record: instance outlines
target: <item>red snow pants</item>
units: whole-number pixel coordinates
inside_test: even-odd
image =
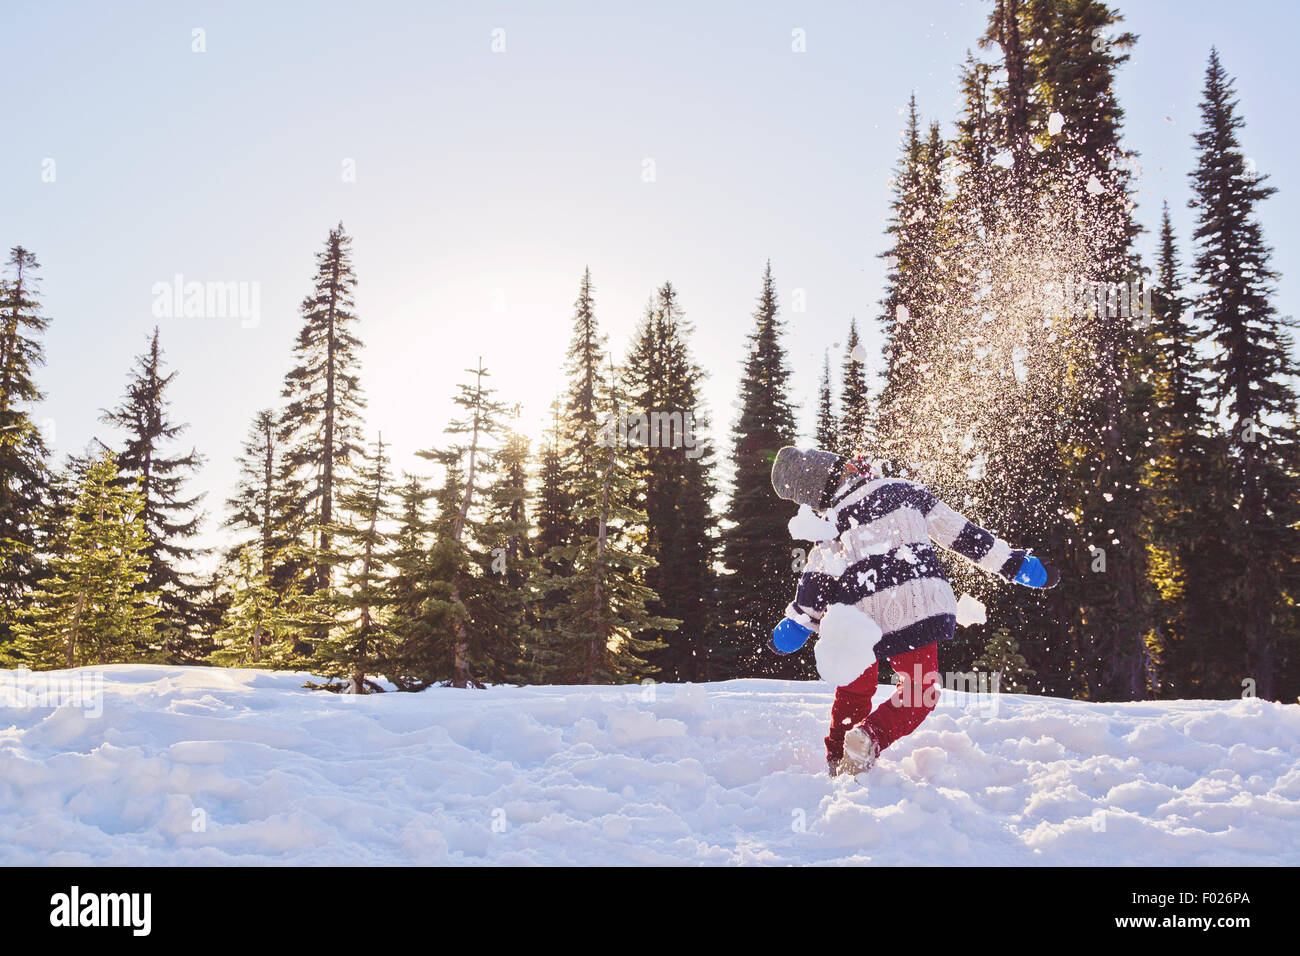
[[[849,684],[837,687],[833,703],[830,728],[825,740],[828,760],[837,761],[843,756],[844,737],[848,730],[861,723],[882,750],[913,731],[935,707],[940,689],[937,670],[937,644],[932,644],[888,658],[900,681],[892,697],[872,711],[872,698],[878,686],[878,666],[875,662],[859,677]]]

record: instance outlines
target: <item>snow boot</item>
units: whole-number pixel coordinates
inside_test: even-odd
[[[844,740],[844,755],[840,762],[841,769],[837,772],[859,774],[868,770],[873,766],[879,757],[880,747],[865,726],[857,725],[848,731]]]

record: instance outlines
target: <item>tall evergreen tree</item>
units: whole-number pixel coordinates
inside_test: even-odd
[[[313,569],[305,587],[310,591],[327,590],[332,586],[333,530],[336,507],[352,461],[360,452],[361,413],[365,405],[359,379],[359,354],[362,344],[357,337],[354,292],[357,283],[351,263],[351,240],[340,223],[328,236],[324,249],[315,256],[317,265],[312,291],[301,304],[303,324],[294,347],[296,365],[286,376],[282,395],[287,401],[281,423],[280,438],[285,444],[285,461],[295,479],[304,483],[298,518],[313,556]]]
[[[33,254],[20,246],[12,248],[7,263],[9,277],[0,280],[0,649],[14,639],[15,614],[35,586],[39,570],[37,549],[46,489],[50,480],[46,464],[47,451],[40,430],[31,415],[31,405],[43,398],[34,378],[35,370],[45,363],[41,335],[49,324],[36,298],[38,262]]]
[[[875,429],[881,456],[900,462],[917,462],[927,435],[921,423],[930,412],[920,404],[926,378],[935,375],[931,365],[940,353],[936,327],[938,322],[936,261],[941,201],[940,166],[944,151],[932,127],[929,143],[922,139],[915,95],[910,100],[902,153],[893,178],[894,197],[886,230],[892,241],[883,255],[888,264],[886,293],[881,303],[884,310],[881,323],[885,336],[885,379],[877,408]]]
[[[1048,547],[1061,556],[1065,582],[1051,599],[1064,607],[1054,640],[1067,647],[1061,627],[1073,628],[1073,680],[1079,692],[1098,699],[1131,699],[1149,694],[1151,602],[1146,550],[1140,539],[1147,501],[1139,486],[1141,463],[1147,453],[1149,393],[1141,379],[1147,336],[1129,309],[1114,308],[1108,293],[1104,309],[1092,308],[1080,339],[1089,343],[1090,353],[1080,359],[1088,385],[1070,416],[1061,456],[1061,507],[1051,512],[1077,515],[1071,527],[1052,519]],[[1074,265],[1084,279],[1128,291],[1141,278],[1131,243],[1140,229],[1132,216],[1128,165],[1133,155],[1120,140],[1124,114],[1115,92],[1115,78],[1137,38],[1119,29],[1123,18],[1100,0],[1023,0],[1020,15],[1031,92],[1029,126],[1038,150],[1031,168],[1035,194],[1076,211],[1076,243],[1087,251]],[[1064,133],[1053,136],[1047,128],[1051,111],[1064,117]],[[1095,574],[1092,565],[1097,548],[1105,551],[1106,572]]]
[[[719,676],[752,676],[757,673],[795,677],[811,677],[813,667],[804,655],[777,658],[769,647],[771,630],[780,620],[797,579],[792,540],[786,526],[791,513],[779,504],[771,487],[770,472],[777,450],[796,441],[795,415],[787,394],[790,371],[780,337],[783,329],[770,262],[765,269],[740,386],[739,417],[733,429],[732,488],[721,535],[723,565],[727,573],[722,582],[723,602],[728,611],[726,652],[731,661],[718,661]]]
[[[825,447],[847,454],[867,454],[871,457],[874,453],[872,425],[873,414],[868,387],[865,364],[854,355],[861,343],[856,325],[856,319],[852,319],[845,349],[845,356],[842,368],[842,384],[840,398],[839,439],[833,444]]]
[[[566,369],[570,382],[567,409],[569,416],[580,422],[588,423],[596,421],[599,397],[602,387],[602,363],[605,352],[606,337],[599,327],[595,312],[590,268],[586,268],[584,272],[575,306],[572,337],[567,354]]]
[[[450,666],[443,667],[440,628],[443,622],[432,603],[442,596],[444,584],[436,579],[434,568],[434,549],[435,523],[429,514],[429,502],[436,494],[420,476],[406,475],[397,493],[396,526],[392,536],[391,563],[393,573],[388,583],[389,631],[392,641],[381,664],[385,674],[401,691],[421,690],[450,672]],[[453,476],[449,474],[444,491],[452,487]]]
[[[480,360],[478,368],[466,370],[473,378],[472,384],[461,384],[453,401],[462,412],[446,428],[447,435],[463,437],[446,448],[420,453],[444,466],[447,477],[439,503],[439,519],[435,526],[438,538],[428,565],[429,580],[425,585],[425,621],[434,621],[442,636],[437,647],[427,648],[428,672],[425,679],[446,681],[457,687],[483,686],[486,679],[493,679],[500,649],[493,639],[501,636],[493,629],[476,625],[481,615],[485,622],[495,616],[490,602],[499,597],[498,584],[483,574],[490,564],[476,547],[484,522],[484,498],[495,468],[494,446],[500,439],[505,406],[495,398],[495,390],[486,384],[489,373]]]
[[[1137,281],[1127,167],[1132,157],[1120,144],[1121,116],[1113,80],[1135,38],[1118,30],[1119,15],[1094,0],[996,0],[981,47],[996,51],[994,63],[967,60],[961,79],[965,104],[956,139],[939,165],[940,177],[955,189],[942,200],[927,262],[904,278],[929,298],[905,345],[930,371],[890,391],[901,376],[891,367],[882,406],[892,413],[902,404],[904,432],[912,435],[921,474],[1011,538],[1048,551],[1064,570],[1062,587],[1028,600],[990,593],[990,617],[1022,636],[1021,647],[1037,679],[1035,690],[1125,699],[1144,694],[1151,632],[1145,549],[1139,536],[1146,522],[1139,474],[1149,436],[1142,354],[1147,337],[1133,327],[1129,310],[1062,311],[1043,290],[1064,282],[1111,287]],[[924,227],[933,190],[919,184],[894,221]],[[919,151],[924,181],[938,152],[927,142]],[[1094,547],[1107,551],[1105,574],[1093,563]]]
[[[193,662],[206,654],[206,638],[199,632],[211,622],[202,603],[203,586],[195,581],[188,565],[204,553],[190,542],[198,532],[202,518],[198,509],[203,495],[187,495],[186,482],[201,467],[202,457],[192,448],[187,452],[173,451],[172,447],[189,426],[172,420],[167,390],[178,373],[164,371],[158,330],[154,328],[147,351],[138,357],[124,399],[114,410],[102,412],[102,420],[124,432],[124,444],[115,457],[121,481],[138,483],[142,504],[142,519],[149,542],[146,552],[150,568],[140,591],[157,594],[163,611],[157,623],[164,629],[166,652],[177,662]]]
[[[1150,574],[1159,594],[1159,653],[1163,660],[1162,694],[1178,698],[1223,693],[1225,677],[1236,670],[1227,665],[1223,646],[1220,559],[1225,544],[1227,519],[1226,442],[1218,436],[1202,397],[1210,393],[1206,364],[1197,346],[1203,335],[1192,317],[1167,204],[1162,214],[1153,305],[1150,379],[1152,383],[1151,429],[1152,445],[1142,481],[1150,490],[1148,541]]]
[[[357,470],[356,478],[341,492],[338,504],[345,520],[336,525],[337,548],[343,559],[340,587],[321,593],[324,612],[335,622],[327,638],[316,645],[315,656],[321,662],[326,676],[346,678],[348,693],[368,693],[380,687],[373,680],[381,661],[388,659],[391,639],[388,623],[390,565],[388,523],[392,513],[390,461],[380,434]]]
[[[493,455],[495,479],[484,490],[483,520],[474,528],[474,551],[483,581],[474,623],[481,636],[481,643],[491,651],[484,674],[493,681],[528,682],[539,676],[539,665],[543,659],[541,609],[542,565],[534,549],[531,521],[528,465],[530,452],[529,441],[518,428],[520,410],[518,406],[509,412],[509,425],[503,421],[500,442]]]
[[[625,443],[601,437],[594,421],[587,431],[587,438],[603,467],[580,470],[576,487],[578,532],[573,543],[560,551],[570,571],[551,583],[564,598],[547,610],[554,628],[547,635],[550,646],[546,667],[553,681],[584,684],[633,682],[656,673],[645,657],[663,646],[652,634],[673,627],[677,622],[651,614],[646,607],[658,598],[645,582],[644,573],[656,563],[644,544],[646,514],[631,504],[635,479]],[[616,421],[626,413],[614,368],[610,368],[597,395],[596,416]]]
[[[651,614],[678,622],[676,627],[644,635],[665,645],[648,657],[663,681],[699,680],[711,659],[714,588],[713,558],[716,549],[715,522],[711,512],[713,455],[706,434],[708,423],[699,393],[704,374],[690,354],[689,337],[692,331],[670,282],[660,287],[639,329],[624,371],[629,417],[626,423],[636,490],[632,505],[646,512],[646,549],[658,562],[645,570],[645,582],[659,598],[646,605]]]
[[[32,667],[66,667],[157,659],[151,652],[157,596],[145,590],[149,575],[149,538],[144,521],[144,496],[134,481],[122,482],[110,452],[91,462],[77,483],[75,501],[49,557],[49,574],[19,617],[16,651],[22,661]]]
[[[814,434],[814,442],[817,447],[824,449],[834,449],[839,447],[838,426],[833,396],[829,355],[828,351],[824,356],[824,366],[818,394],[818,408]]]
[[[237,460],[239,469],[236,487],[226,503],[228,515],[224,526],[246,533],[257,545],[262,574],[277,593],[283,594],[300,579],[302,570],[289,558],[296,552],[297,531],[292,521],[297,514],[298,495],[303,491],[285,462],[285,450],[280,438],[279,416],[269,408],[256,414]],[[235,550],[242,551],[247,542],[241,542]]]
[[[1212,49],[1200,108],[1202,128],[1195,136],[1198,162],[1191,176],[1194,195],[1189,204],[1197,213],[1195,276],[1200,291],[1196,309],[1217,349],[1210,363],[1213,396],[1230,422],[1229,479],[1236,519],[1228,530],[1230,551],[1221,556],[1221,574],[1229,576],[1234,625],[1224,638],[1237,641],[1243,652],[1243,677],[1255,681],[1259,695],[1274,698],[1283,616],[1295,614],[1286,590],[1298,544],[1295,525],[1297,485],[1288,464],[1296,460],[1299,437],[1291,423],[1297,399],[1293,384],[1298,368],[1290,353],[1292,338],[1271,300],[1276,276],[1255,209],[1275,191],[1264,176],[1249,170],[1237,134],[1243,126],[1233,82]]]
[[[572,332],[565,365],[568,385],[562,424],[563,435],[561,443],[564,473],[563,493],[571,514],[593,513],[592,503],[580,499],[580,494],[591,487],[587,479],[593,470],[599,468],[600,455],[592,437],[604,423],[599,421],[601,396],[607,386],[602,365],[606,351],[607,337],[600,328],[596,315],[590,268],[584,272],[575,306]],[[583,529],[572,521],[566,530],[569,536],[563,543],[568,544],[585,533],[594,532],[593,528]]]
[[[544,556],[554,548],[562,547],[571,539],[573,525],[566,485],[564,446],[564,433],[561,420],[561,402],[557,399],[551,406],[552,422],[544,437],[539,468],[537,512],[536,519],[538,553]]]

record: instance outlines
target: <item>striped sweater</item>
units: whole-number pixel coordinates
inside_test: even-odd
[[[811,551],[786,616],[815,631],[829,604],[852,604],[876,621],[884,635],[876,646],[877,656],[888,657],[953,637],[957,604],[934,545],[954,551],[985,570],[1012,581],[1026,555],[948,507],[921,485],[899,479],[861,477],[846,483],[837,492],[825,516],[835,524],[839,537],[817,543]]]

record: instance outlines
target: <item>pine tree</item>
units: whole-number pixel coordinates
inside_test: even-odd
[[[578,430],[603,466],[578,472],[576,517],[579,531],[573,543],[559,550],[570,573],[550,583],[564,598],[546,611],[554,628],[546,635],[550,645],[546,670],[555,683],[626,683],[653,675],[656,669],[645,658],[663,646],[652,633],[674,627],[675,621],[650,614],[646,607],[658,597],[644,582],[644,573],[656,563],[646,550],[644,536],[646,514],[632,505],[634,480],[627,446],[593,422]],[[627,414],[612,363],[593,410],[615,422]]]
[[[150,653],[158,596],[144,589],[149,575],[149,539],[143,520],[144,496],[135,484],[122,481],[111,454],[107,453],[90,463],[76,486],[75,501],[48,560],[48,575],[18,619],[16,652],[22,661],[32,667],[67,667],[157,659]]]
[[[252,541],[238,548],[234,556],[235,571],[227,580],[229,602],[222,616],[221,626],[213,636],[214,648],[208,656],[208,661],[220,666],[278,667],[292,664],[292,658],[286,653],[290,644],[282,638],[297,624],[285,610],[293,605],[293,598],[276,591],[266,570],[267,562],[260,542]]]
[[[195,449],[169,455],[170,448],[189,426],[172,421],[167,390],[178,373],[164,373],[158,329],[154,328],[147,351],[138,357],[124,399],[114,410],[104,412],[101,419],[123,431],[126,440],[115,458],[121,481],[137,483],[142,499],[142,519],[149,542],[146,552],[150,569],[140,591],[158,594],[162,607],[158,622],[164,631],[165,650],[177,663],[197,660],[207,651],[201,629],[211,622],[202,602],[204,588],[194,580],[187,565],[204,553],[189,543],[198,533],[202,517],[198,510],[203,495],[186,495],[186,481],[203,463]]]
[[[385,676],[403,691],[421,690],[433,681],[431,674],[437,669],[430,662],[437,659],[437,636],[434,629],[438,623],[430,610],[428,599],[436,585],[431,564],[431,550],[434,528],[428,513],[428,504],[434,493],[422,478],[407,474],[397,492],[396,527],[392,535],[390,562],[393,572],[387,586],[388,626],[391,642],[380,664]]]
[[[593,468],[599,468],[591,437],[598,420],[600,395],[606,387],[602,365],[607,338],[600,328],[596,317],[591,277],[589,267],[584,273],[575,307],[572,335],[566,357],[565,372],[569,380],[563,420],[562,457],[565,476],[563,490],[571,514],[592,513],[591,503],[577,497],[589,484],[586,480]],[[583,529],[575,522],[569,529],[568,544],[584,533],[593,533],[594,529]]]
[[[824,366],[818,394],[818,410],[814,434],[814,444],[821,449],[834,449],[839,447],[838,426],[834,404],[828,351],[824,355]]]
[[[1036,675],[1020,653],[1018,644],[1006,627],[996,629],[989,639],[982,654],[974,663],[974,670],[999,675],[997,690],[1006,693],[1020,694],[1029,693],[1028,681]]]
[[[38,263],[34,255],[20,246],[11,249],[7,265],[12,277],[0,281],[0,650],[13,640],[16,610],[25,602],[36,584],[40,570],[37,550],[46,490],[50,480],[46,463],[47,451],[41,432],[31,415],[30,406],[44,398],[33,377],[36,369],[45,363],[40,336],[49,325],[36,299]]]
[[[910,101],[902,155],[893,178],[894,197],[886,230],[893,241],[883,255],[889,266],[881,323],[885,336],[885,378],[875,418],[880,456],[899,463],[920,461],[927,435],[922,423],[930,412],[920,404],[925,379],[933,375],[931,365],[939,356],[936,262],[941,199],[940,168],[943,150],[932,127],[930,144],[921,138],[919,117],[914,94]],[[865,386],[860,401],[866,405]]]
[[[1047,547],[1062,558],[1065,583],[1051,599],[1063,607],[1060,625],[1073,629],[1073,681],[1078,691],[1096,699],[1132,699],[1148,693],[1152,591],[1146,566],[1147,552],[1139,537],[1147,519],[1139,475],[1149,439],[1146,419],[1151,400],[1141,379],[1147,336],[1128,309],[1112,309],[1108,294],[1105,309],[1090,309],[1076,340],[1089,343],[1089,353],[1078,357],[1079,377],[1088,383],[1068,417],[1068,429],[1061,444],[1060,507],[1049,512],[1077,515],[1071,526],[1053,520]],[[1115,78],[1136,38],[1117,29],[1123,18],[1097,0],[1024,0],[1020,15],[1031,95],[1028,126],[1037,151],[1032,166],[1035,194],[1051,208],[1071,208],[1077,223],[1064,226],[1080,251],[1073,266],[1084,279],[1125,290],[1141,279],[1131,243],[1140,229],[1133,218],[1129,167],[1133,154],[1121,144],[1123,113],[1115,93]],[[1051,111],[1063,116],[1064,132],[1053,136],[1047,126]],[[1106,573],[1092,573],[1094,549],[1105,550]],[[1033,224],[1043,220],[1027,206],[1020,219]],[[1057,632],[1052,642],[1066,647],[1065,635]],[[1052,434],[1046,424],[1038,432]]]
[[[489,680],[500,682],[526,682],[538,676],[542,655],[541,614],[542,567],[533,547],[528,480],[529,443],[518,427],[520,408],[516,405],[510,414],[511,424],[503,427],[500,445],[493,455],[495,478],[485,490],[483,521],[474,528],[475,553],[480,569],[480,596],[474,609],[474,626],[478,631],[481,645],[489,649],[483,672]]]
[[[632,507],[646,512],[646,551],[658,562],[645,570],[645,582],[659,598],[646,605],[651,614],[679,622],[675,627],[644,635],[665,646],[648,657],[663,681],[700,680],[711,658],[714,585],[715,522],[711,512],[713,455],[705,434],[708,425],[699,394],[704,374],[690,354],[689,338],[692,331],[670,282],[663,284],[639,328],[623,374],[629,414],[626,426],[635,490]]]
[[[961,82],[963,110],[956,124],[957,134],[950,148],[955,164],[954,184],[956,188],[950,213],[957,233],[977,242],[991,235],[996,227],[1000,202],[1005,196],[1006,172],[995,163],[998,147],[993,96],[995,68],[993,64],[981,62],[969,53],[961,69]],[[956,260],[959,264],[966,260],[959,255]]]
[[[1060,310],[1044,289],[1077,282],[1129,289],[1141,277],[1131,244],[1136,233],[1127,170],[1133,156],[1120,144],[1121,114],[1113,80],[1135,38],[1116,29],[1121,18],[1104,4],[1087,0],[997,0],[980,46],[997,51],[993,64],[968,59],[961,79],[965,105],[957,136],[940,165],[941,179],[955,188],[944,196],[929,260],[920,271],[922,293],[936,298],[928,336],[913,328],[907,351],[936,366],[881,404],[895,411],[899,394],[922,396],[902,402],[924,477],[1018,543],[1045,550],[1063,569],[1063,586],[1042,596],[991,595],[990,615],[1019,635],[1041,691],[1121,699],[1143,695],[1150,661],[1151,598],[1141,531],[1148,523],[1140,480],[1148,442],[1145,335],[1133,326],[1130,310]],[[928,189],[919,189],[910,214],[925,224]],[[1093,573],[1093,546],[1107,551],[1106,573]],[[927,171],[937,152],[928,142],[918,153]],[[971,461],[966,475],[948,463]]]
[[[769,648],[771,629],[779,622],[797,581],[793,545],[786,526],[793,511],[775,497],[769,474],[778,449],[796,442],[795,416],[788,397],[789,368],[780,337],[783,330],[770,263],[766,266],[740,387],[740,415],[733,429],[732,488],[721,535],[723,565],[728,575],[720,582],[727,614],[725,659],[717,661],[717,678],[768,673],[774,676],[808,677],[813,667],[805,655],[776,659]]]
[[[226,503],[228,515],[224,526],[249,534],[249,540],[240,543],[235,550],[241,550],[250,540],[257,543],[263,574],[277,594],[285,594],[302,576],[303,569],[288,560],[299,534],[293,523],[301,488],[285,463],[285,450],[280,438],[279,416],[271,409],[263,409],[256,414],[237,460],[239,469],[236,487]]]
[[[874,450],[872,428],[873,411],[871,405],[865,366],[854,354],[862,344],[853,318],[845,348],[845,356],[842,368],[842,386],[840,398],[839,437],[834,444],[824,447],[850,455],[865,454],[872,458]]]
[[[379,434],[370,453],[365,455],[354,481],[339,496],[339,505],[345,520],[335,527],[338,552],[344,558],[341,584],[328,592],[321,592],[322,610],[334,623],[326,639],[318,643],[314,653],[326,676],[347,678],[347,691],[356,694],[370,692],[380,687],[367,675],[375,675],[380,661],[388,659],[391,637],[388,626],[389,537],[386,528],[392,512],[390,464],[386,448]]]
[[[476,612],[486,612],[493,584],[483,578],[482,556],[473,547],[482,524],[482,499],[494,467],[491,445],[499,439],[504,408],[486,382],[489,373],[480,360],[478,368],[465,370],[473,377],[473,384],[461,384],[453,401],[462,411],[463,416],[449,423],[446,434],[465,438],[445,449],[428,451],[421,454],[442,464],[448,475],[440,503],[439,539],[432,554],[426,604],[428,613],[442,619],[447,651],[442,654],[445,670],[435,675],[457,687],[481,686],[494,664],[494,651],[487,629],[475,627]]]
[[[539,470],[537,513],[537,545],[539,554],[546,555],[552,550],[569,543],[573,532],[573,524],[570,512],[570,499],[567,493],[563,443],[564,438],[561,420],[561,404],[558,399],[551,405],[552,423],[544,438]]]
[[[575,303],[574,328],[567,356],[566,369],[570,382],[567,410],[569,416],[582,424],[596,421],[598,397],[603,386],[601,365],[605,351],[606,336],[600,331],[595,312],[590,269],[586,268],[582,279],[579,296]]]
[[[1217,349],[1210,364],[1213,397],[1231,422],[1229,442],[1229,486],[1235,519],[1229,529],[1228,552],[1220,556],[1221,571],[1228,583],[1231,620],[1225,622],[1224,639],[1239,643],[1246,676],[1255,681],[1258,694],[1269,699],[1277,694],[1276,672],[1279,633],[1284,616],[1295,613],[1285,593],[1297,545],[1297,529],[1287,523],[1293,514],[1296,485],[1287,463],[1295,460],[1300,437],[1290,423],[1298,400],[1292,383],[1299,369],[1288,351],[1293,341],[1271,301],[1276,276],[1256,213],[1256,206],[1275,192],[1266,177],[1249,169],[1237,135],[1245,123],[1238,114],[1233,82],[1212,49],[1200,109],[1203,129],[1195,135],[1198,162],[1191,176],[1194,196],[1189,205],[1197,212],[1195,277],[1199,287],[1197,311]]]
[[[352,459],[360,453],[361,412],[365,406],[358,374],[361,343],[354,332],[357,321],[353,296],[357,281],[351,265],[351,240],[340,223],[329,235],[324,248],[316,257],[317,266],[312,292],[301,304],[303,323],[293,350],[297,364],[286,376],[282,395],[287,401],[281,422],[280,440],[285,443],[285,463],[295,481],[303,482],[303,493],[297,505],[296,524],[301,524],[307,545],[313,556],[313,567],[303,589],[309,593],[331,589],[333,568],[338,563],[333,546],[333,528],[338,501]]]
[[[1223,692],[1222,674],[1235,672],[1226,659],[1221,638],[1220,560],[1226,537],[1227,504],[1226,443],[1216,435],[1202,396],[1210,392],[1206,363],[1197,350],[1203,334],[1192,318],[1167,203],[1162,213],[1156,287],[1153,293],[1151,368],[1152,391],[1151,422],[1152,446],[1142,482],[1150,489],[1151,502],[1147,532],[1150,574],[1159,594],[1159,649],[1166,665],[1161,687],[1165,695],[1180,698]]]
[[[634,487],[626,474],[607,481],[609,442],[614,406],[610,398],[612,368],[606,371],[602,366],[606,338],[596,320],[589,269],[584,275],[576,306],[566,364],[568,390],[543,457],[539,503],[539,544],[546,546],[540,557],[545,573],[540,611],[542,617],[541,642],[534,670],[552,681],[588,682],[621,679],[637,667],[638,653],[659,647],[658,641],[637,637],[643,618],[651,622],[647,627],[667,626],[645,612],[644,601],[655,597],[638,579],[653,562],[644,533],[644,511],[640,525],[619,518],[637,511],[630,499]],[[605,603],[626,586],[629,605],[627,620]],[[574,616],[578,605],[601,619],[583,622]],[[601,649],[599,631],[605,631],[611,649]],[[554,520],[554,511],[568,509],[568,520]],[[557,482],[555,458],[563,469]]]

